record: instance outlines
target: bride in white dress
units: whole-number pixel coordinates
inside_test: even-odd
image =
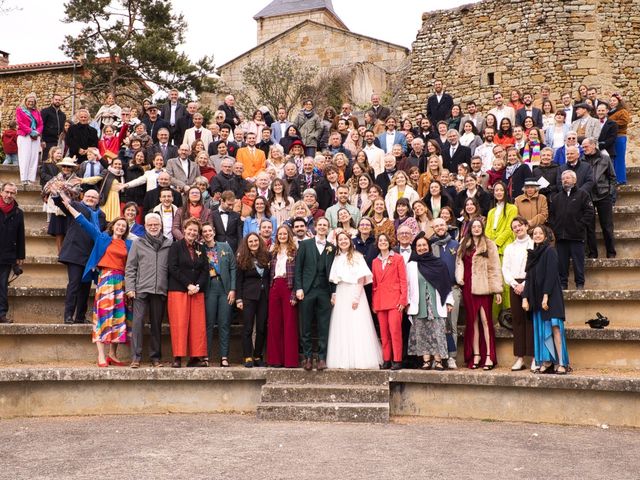
[[[336,291],[332,296],[333,307],[328,338],[327,363],[328,368],[353,369],[379,369],[382,359],[381,346],[376,334],[363,286],[372,282],[372,274],[361,254],[354,249],[352,240],[348,234],[341,232],[336,237],[339,251],[333,262],[329,278],[330,282],[337,285]]]

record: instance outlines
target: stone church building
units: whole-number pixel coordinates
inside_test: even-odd
[[[242,89],[242,70],[249,62],[269,59],[284,52],[299,57],[304,61],[317,66],[322,70],[345,70],[351,73],[351,100],[358,105],[368,104],[372,92],[386,92],[391,75],[397,71],[409,56],[409,49],[401,46],[352,32],[348,28],[335,12],[331,0],[274,0],[253,17],[257,24],[257,46],[232,60],[220,66],[218,72],[225,84],[232,90]]]
[[[640,125],[638,110],[640,103],[640,0],[515,0],[508,2],[501,0],[485,0],[450,10],[443,10],[423,13],[422,26],[413,44],[410,71],[404,78],[404,86],[400,98],[403,115],[411,116],[423,112],[435,78],[443,79],[447,90],[464,109],[467,101],[473,100],[486,112],[491,108],[493,92],[501,90],[507,99],[511,89],[526,90],[538,94],[541,85],[550,85],[553,99],[559,102],[561,94],[568,91],[575,97],[580,84],[598,87],[598,97],[607,101],[613,91],[621,94],[633,116],[633,122],[630,126],[627,163],[640,163],[639,151]]]

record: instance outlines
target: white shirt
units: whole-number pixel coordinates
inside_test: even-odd
[[[286,278],[286,269],[287,255],[286,251],[280,251],[277,255],[274,278]]]
[[[527,250],[533,248],[533,240],[527,235],[524,239],[520,240],[516,238],[513,242],[506,246],[504,252],[503,256],[502,271],[505,282],[512,287],[515,288],[518,284],[515,279],[524,279],[526,275],[525,269],[527,258]]]
[[[366,153],[369,164],[374,170],[375,177],[380,174],[384,171],[384,158],[385,152],[380,148],[373,144],[371,145],[366,145],[363,149]]]
[[[189,174],[189,161],[191,161],[187,158],[188,159],[179,159],[180,161],[181,168],[182,168],[184,172],[186,177],[188,178]]]
[[[327,240],[326,239],[323,241],[317,238],[315,239],[316,245],[316,246],[320,255],[323,253],[326,245]],[[318,243],[321,242],[323,243]]]
[[[281,133],[281,138],[283,138],[286,136],[287,126],[287,122],[285,121],[281,121],[283,122],[279,122]]]
[[[220,209],[219,209],[221,220],[223,224],[225,231],[227,230],[229,215],[224,210]],[[224,212],[225,214],[222,213]]]
[[[484,143],[477,147],[474,154],[481,157],[482,161],[482,167],[481,169],[483,173],[492,168],[492,164],[494,159],[493,150],[496,144],[492,143],[488,144]]]
[[[174,213],[172,208],[167,212],[162,204],[160,207],[160,211],[162,218],[163,235],[172,240],[173,240],[172,228]]]
[[[395,131],[391,132],[387,131],[386,136],[386,152],[384,153],[391,153],[395,140]]]
[[[177,107],[177,103],[171,103],[170,109],[171,107],[170,121],[170,125],[173,126],[174,126],[176,122],[175,115]]]
[[[458,147],[457,143],[456,145],[452,145],[450,148],[450,157],[452,158],[454,155]]]
[[[405,264],[407,264],[411,255],[411,246],[403,247],[399,244],[399,252],[402,256],[404,260]]]
[[[565,119],[565,124],[569,126],[571,126],[572,123],[574,119],[572,118],[573,108],[573,107],[569,106],[571,107],[565,107],[564,110],[566,114]]]

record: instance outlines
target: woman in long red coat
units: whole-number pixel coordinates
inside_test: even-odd
[[[391,240],[386,234],[380,234],[377,239],[377,246],[380,252],[378,256],[372,262],[373,284],[373,309],[377,316],[379,322],[383,353],[383,362],[382,369],[399,370],[402,366],[402,314],[408,302],[407,295],[407,278],[405,262],[402,256],[390,250]]]

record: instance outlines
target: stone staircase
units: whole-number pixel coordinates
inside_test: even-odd
[[[297,369],[272,369],[267,371],[266,382],[261,389],[261,398],[257,408],[258,418],[265,420],[310,421],[327,421],[385,423],[389,422],[389,377],[387,372],[374,370],[366,371],[328,370],[320,372],[316,371],[308,372]]]

